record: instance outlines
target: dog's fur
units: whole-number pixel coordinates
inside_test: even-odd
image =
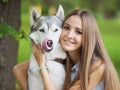
[[[52,82],[56,88],[57,90],[61,90],[64,82],[65,72],[64,65],[59,63],[54,60],[57,58],[64,60],[66,58],[66,54],[62,49],[59,43],[59,37],[60,39],[62,21],[64,20],[64,11],[61,5],[60,5],[56,14],[52,16],[41,16],[35,8],[32,9],[30,19],[31,27],[31,31],[30,35],[29,35],[32,40],[35,44],[39,44],[41,45],[44,52],[45,52],[46,62],[46,66],[48,67],[48,71],[50,78]],[[30,61],[28,72],[28,86],[29,90],[44,90],[44,87],[40,73],[38,69],[38,66],[36,61],[33,54],[32,56],[31,54]]]

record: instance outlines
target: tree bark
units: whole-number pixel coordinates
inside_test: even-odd
[[[15,79],[12,73],[12,70],[13,66],[17,63],[18,49],[18,41],[15,41],[10,35],[5,37],[1,39],[0,40],[0,90],[16,90],[14,89],[15,87]],[[17,30],[19,30],[20,26],[20,2],[21,4],[20,0],[9,0],[5,3],[1,2],[4,0],[1,0],[0,3],[0,23],[5,23],[9,24]]]

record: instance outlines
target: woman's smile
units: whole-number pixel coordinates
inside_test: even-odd
[[[69,46],[70,45],[75,44],[75,42],[71,40],[64,40],[64,43]]]

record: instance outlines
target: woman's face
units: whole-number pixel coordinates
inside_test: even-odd
[[[80,16],[74,15],[70,17],[65,21],[65,22],[62,28],[62,34],[61,32],[60,42],[64,50],[69,52],[74,51],[79,51],[80,48],[82,43],[82,32],[83,34],[82,27],[82,20]]]

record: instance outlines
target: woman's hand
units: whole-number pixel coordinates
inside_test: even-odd
[[[45,66],[45,56],[43,51],[40,45],[33,44],[33,50],[34,56],[38,64],[38,66]]]

